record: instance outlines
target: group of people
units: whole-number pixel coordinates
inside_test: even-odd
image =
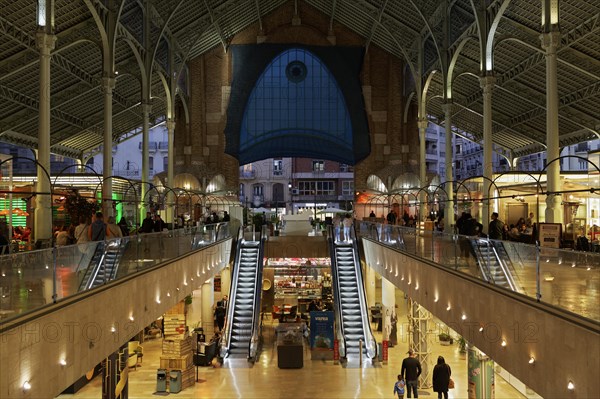
[[[384,220],[387,224],[391,225],[395,225],[397,224],[401,226],[412,227],[416,227],[416,220],[414,216],[409,214],[405,211],[401,218],[394,209],[390,209]],[[369,218],[376,218],[376,214],[375,214],[374,210],[370,210]],[[381,217],[383,220],[383,213]]]
[[[536,236],[536,224],[534,221],[534,213],[530,211],[528,219],[520,218],[516,224],[512,224],[509,226],[500,220],[498,213],[494,212],[491,217],[491,221],[489,225],[488,234],[490,239],[520,241],[531,241]]]
[[[57,246],[61,246],[73,244],[79,244],[91,241],[98,241],[126,236],[129,235],[129,228],[126,220],[123,216],[117,225],[113,216],[108,217],[106,221],[102,212],[97,212],[90,217],[81,216],[78,225],[73,224],[69,227],[61,226],[56,228],[54,235],[55,241]]]
[[[413,350],[409,348],[408,353],[408,357],[403,360],[401,368],[401,372],[397,377],[398,379],[394,386],[394,395],[397,395],[399,399],[403,399],[406,392],[407,398],[411,398],[411,394],[418,399],[418,379],[422,371],[421,365]],[[432,379],[433,385],[433,391],[438,393],[438,399],[448,399],[448,393],[449,389],[453,388],[453,382],[451,378],[451,368],[445,361],[444,357],[438,356],[436,367],[434,367]]]
[[[343,227],[344,242],[351,242],[351,228],[353,224],[353,220],[352,215],[348,213],[341,218],[337,214],[333,219],[332,223],[334,228],[335,240],[337,242],[341,242],[341,230]]]

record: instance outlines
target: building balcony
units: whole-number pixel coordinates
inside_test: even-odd
[[[160,141],[162,142],[158,142],[158,147],[160,151],[168,151],[168,141]]]
[[[149,151],[154,152],[156,151],[158,147],[158,143],[153,141],[148,143]],[[139,146],[139,150],[141,150],[143,149],[142,144],[144,143],[140,142],[138,148]]]
[[[113,171],[113,175],[117,176],[126,177],[131,178],[129,177],[134,177],[138,178],[141,177],[141,170],[139,169],[128,169],[130,170],[124,169],[118,169]]]
[[[255,179],[256,177],[256,171],[254,170],[242,170],[244,171],[240,171],[240,176],[239,174],[240,179]]]

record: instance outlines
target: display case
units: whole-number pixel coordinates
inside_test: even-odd
[[[303,336],[306,326],[304,323],[283,323],[276,326],[277,342],[278,368],[303,368]]]

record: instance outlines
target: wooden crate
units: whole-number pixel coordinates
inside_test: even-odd
[[[169,371],[173,369],[184,370],[188,368],[193,366],[193,355],[190,354],[182,356],[160,356],[160,368],[166,369]]]
[[[182,389],[186,389],[186,388],[194,386],[194,385],[196,381],[196,376],[195,367],[192,366],[182,372]]]
[[[182,371],[182,390],[191,387],[195,385],[196,380],[196,376],[195,367],[191,367],[186,369]],[[170,380],[169,374],[170,370],[168,370],[167,375],[168,376],[167,381],[167,389],[169,388]]]
[[[175,306],[168,310],[167,310],[165,314],[167,315],[178,314],[184,314],[185,312],[185,305],[184,301],[179,301]]]
[[[192,340],[191,336],[186,338],[178,339],[167,339],[163,340],[162,347],[162,354],[166,356],[181,356],[192,353]]]
[[[165,337],[176,338],[184,338],[185,334],[186,319],[184,314],[172,314],[170,315],[165,315],[163,319],[164,327],[164,333]]]

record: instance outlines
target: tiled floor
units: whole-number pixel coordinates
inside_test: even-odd
[[[306,348],[304,352],[304,367],[300,369],[278,369],[277,358],[273,337],[273,326],[270,321],[266,321],[264,337],[265,341],[264,349],[259,360],[254,366],[250,366],[245,359],[227,360],[222,368],[205,367],[199,369],[200,382],[176,395],[183,398],[316,398],[393,398],[393,385],[408,347],[403,335],[399,336],[399,344],[389,351],[389,364],[375,367],[368,365],[362,368],[344,368],[331,362],[310,360],[310,352]],[[131,399],[152,398],[156,387],[156,371],[158,367],[162,340],[157,339],[143,343],[144,351],[143,366],[130,372],[129,396]],[[441,354],[452,367],[456,388],[450,391],[450,398],[467,398],[466,357],[459,353],[457,346],[441,346],[435,343],[432,354],[436,358]],[[98,377],[75,395],[63,395],[59,398],[74,398],[84,399],[101,397],[101,379]],[[495,394],[496,399],[515,399],[524,397],[497,375]],[[438,398],[430,389],[420,389],[420,397]],[[378,341],[382,338],[377,336]]]

